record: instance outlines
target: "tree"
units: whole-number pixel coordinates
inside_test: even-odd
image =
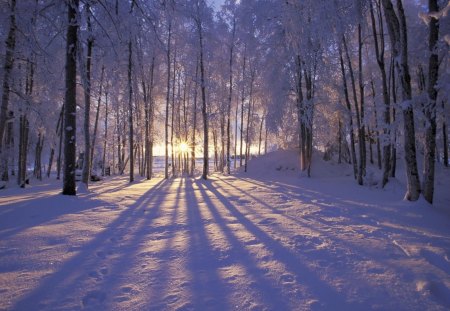
[[[85,186],[87,190],[90,178],[90,171],[92,158],[91,157],[91,151],[90,122],[91,96],[91,74],[92,52],[94,40],[92,35],[92,31],[90,7],[89,2],[86,6],[87,24],[88,33],[87,46],[86,66],[86,70],[84,78],[84,97],[85,101],[84,114],[84,156],[82,172],[82,179],[81,181]]]
[[[395,67],[400,79],[402,94],[402,109],[404,125],[404,146],[407,181],[407,191],[405,195],[405,199],[412,201],[418,200],[421,190],[417,165],[415,137],[414,112],[412,105],[412,101],[411,80],[409,71],[408,56],[408,45],[406,21],[403,5],[401,0],[397,0],[397,12],[395,11],[391,0],[382,0],[383,8],[391,42],[392,55],[395,61]]]
[[[68,0],[67,5],[68,9],[67,14],[68,20],[67,31],[66,54],[65,77],[65,83],[66,87],[64,105],[64,122],[65,126],[64,131],[64,166],[63,189],[62,194],[67,195],[76,195],[76,182],[75,177],[76,155],[76,72],[77,74],[76,66],[77,44],[78,18],[77,20],[79,0]]]
[[[6,122],[8,117],[8,109],[10,93],[10,87],[11,73],[13,68],[14,62],[14,54],[16,42],[16,17],[15,12],[16,4],[16,0],[11,0],[10,7],[10,21],[8,35],[6,41],[6,50],[3,74],[2,95],[2,100],[0,108],[0,180],[8,180],[8,170],[6,162],[5,164],[6,158],[3,148],[3,140],[6,126]]]
[[[423,172],[423,194],[425,198],[429,203],[433,203],[435,171],[436,129],[436,103],[438,91],[437,90],[437,86],[439,67],[438,49],[437,45],[439,37],[439,24],[437,18],[432,15],[439,11],[437,0],[429,0],[428,5],[430,17],[429,26],[429,50],[428,85],[427,91],[428,95],[428,100],[424,109],[424,113],[427,123],[425,137],[424,174]]]
[[[380,6],[378,9],[378,23],[379,33],[377,33],[377,29],[372,0],[370,2],[370,12],[374,42],[374,44],[376,59],[380,72],[382,80],[382,90],[384,106],[384,124],[383,131],[385,138],[388,142],[383,142],[383,167],[382,188],[386,185],[388,181],[389,173],[391,169],[391,151],[392,147],[390,139],[390,133],[389,126],[391,122],[390,113],[390,101],[384,57],[385,47],[383,25]]]

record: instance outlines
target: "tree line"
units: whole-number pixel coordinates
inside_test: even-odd
[[[449,83],[449,5],[446,1],[356,0],[333,1],[291,0],[227,0],[218,8],[205,0],[120,1],[116,0],[10,0],[3,2],[0,38],[4,43],[1,52],[2,99],[0,114],[0,172],[3,183],[13,180],[24,187],[31,166],[36,179],[55,171],[58,179],[63,178],[63,194],[75,195],[77,172],[81,170],[81,185],[87,188],[94,169],[128,175],[131,183],[137,174],[152,179],[155,148],[163,146],[165,178],[200,171],[204,179],[208,179],[210,158],[216,171],[228,173],[239,165],[246,171],[251,154],[263,154],[272,146],[299,148],[300,170],[310,177],[314,150],[322,150],[327,158],[335,157],[338,161],[352,163],[355,181],[362,186],[367,180],[368,162],[382,170],[380,183],[383,187],[395,176],[398,157],[405,161],[407,177],[406,200],[417,200],[422,193],[428,202],[433,201],[435,167],[437,160],[448,166],[448,132],[447,128]],[[196,167],[196,159],[201,154],[203,159],[201,168]],[[49,157],[45,166],[42,162],[42,156]],[[423,173],[418,171],[423,158]]]

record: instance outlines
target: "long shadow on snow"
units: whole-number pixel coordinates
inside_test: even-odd
[[[272,191],[279,193],[293,201],[305,202],[321,207],[316,215],[309,215],[301,222],[302,226],[307,227],[333,242],[340,250],[351,254],[352,261],[375,260],[380,266],[389,267],[393,265],[392,259],[405,259],[410,255],[403,254],[394,241],[395,236],[411,239],[416,239],[426,248],[425,244],[434,245],[447,250],[450,246],[449,240],[442,232],[442,223],[438,230],[427,227],[426,223],[431,221],[424,221],[424,217],[430,217],[434,220],[436,215],[428,215],[434,211],[426,211],[422,213],[422,210],[401,212],[392,207],[379,206],[367,202],[350,200],[343,195],[334,196],[330,193],[324,193],[295,184],[288,184],[277,181],[270,181]],[[389,307],[396,308],[400,307],[403,301],[417,299],[418,293],[413,285],[409,292],[386,291],[383,287],[378,289],[384,291],[384,295],[391,296],[386,303],[390,301]],[[420,255],[437,268],[447,273],[449,267],[444,258],[428,251],[422,250]],[[387,249],[373,249],[370,244],[365,246],[357,242],[362,240],[358,235],[362,235],[366,238],[373,238],[383,241],[390,251],[386,254]],[[439,296],[445,297],[446,295],[439,292],[449,292],[440,282],[433,282],[433,286],[438,287],[438,301],[448,306],[448,301],[443,301]],[[403,273],[403,277],[413,282],[410,271],[402,266],[402,261],[398,261],[398,268]],[[354,238],[342,239],[338,233],[347,234],[347,228],[355,228]],[[265,186],[264,182],[245,178],[245,181],[258,186]],[[376,228],[376,232],[366,232],[366,226]],[[353,279],[360,279],[359,283],[366,283],[360,276],[354,275]],[[377,303],[369,295],[366,302]],[[334,218],[332,222],[325,220],[328,216]],[[358,270],[350,269],[349,274],[353,274]],[[359,225],[364,225],[363,229],[358,229]],[[246,191],[240,190],[243,194],[247,195]],[[335,228],[333,232],[329,232],[331,228]],[[339,228],[345,229],[342,233]],[[424,301],[416,301],[420,304]],[[227,184],[234,187],[231,183]]]
[[[190,286],[190,290],[193,295],[191,303],[191,307],[195,310],[231,310],[230,301],[228,301],[229,293],[224,284],[224,280],[220,276],[217,269],[219,265],[218,259],[207,236],[204,220],[201,215],[200,206],[193,187],[193,181],[190,179],[186,179],[186,201],[193,204],[187,206],[188,210],[188,226],[191,230],[190,235],[190,240],[188,264],[187,268],[193,277]],[[205,197],[205,203],[207,202]]]
[[[209,191],[214,194],[239,222],[246,227],[247,231],[249,232],[265,245],[266,248],[272,251],[274,259],[284,264],[289,269],[291,273],[295,274],[296,280],[307,286],[319,301],[322,306],[326,308],[331,308],[338,306],[344,309],[357,309],[362,307],[361,305],[348,302],[344,297],[328,284],[322,280],[312,271],[308,268],[296,254],[275,240],[251,221],[244,216],[228,199],[210,184],[205,184]]]
[[[93,199],[87,199],[86,197],[70,196],[65,196],[59,194],[55,195],[50,195],[42,198],[36,197],[25,201],[14,203],[5,208],[1,207],[0,234],[0,238],[4,240],[29,229],[57,219],[61,216],[72,214],[78,214],[100,205],[106,205],[104,201]],[[32,211],[32,207],[40,206]]]
[[[152,189],[151,193],[144,194],[134,208],[142,207],[142,217],[137,213],[139,219],[130,218],[128,222],[121,224],[120,231],[124,233],[125,239],[112,237],[120,241],[118,249],[122,256],[114,259],[106,275],[101,275],[97,281],[95,289],[88,292],[84,297],[83,304],[100,307],[104,309],[110,309],[125,308],[121,304],[132,300],[134,295],[139,295],[140,299],[135,307],[140,309],[144,308],[150,310],[162,310],[172,303],[176,303],[176,296],[167,295],[170,290],[171,280],[170,268],[172,256],[177,255],[177,251],[172,250],[176,231],[184,228],[176,223],[179,210],[178,205],[182,188],[182,180],[176,179],[164,181],[164,187],[157,187]],[[166,216],[160,206],[166,200],[174,185],[176,186],[176,196],[173,206],[170,210],[170,221],[166,224],[161,224],[160,218]],[[145,251],[146,246],[151,243],[164,243],[164,247],[159,251]],[[157,263],[157,268],[152,270],[147,269],[147,264],[152,262]],[[146,200],[141,200],[150,194],[153,198]],[[174,184],[179,181],[179,185]],[[139,294],[144,291],[144,295]]]
[[[262,299],[266,307],[269,306],[271,311],[276,309],[285,310],[289,310],[290,309],[279,287],[275,286],[269,278],[265,277],[266,271],[258,266],[258,262],[244,245],[233,232],[230,228],[219,210],[219,207],[215,206],[207,192],[208,191],[213,193],[219,200],[225,209],[231,210],[232,203],[220,196],[218,196],[216,190],[212,191],[213,187],[210,183],[210,181],[198,181],[200,192],[205,202],[213,217],[216,224],[220,227],[226,238],[231,245],[231,256],[225,264],[241,263],[245,267],[246,271],[249,275],[245,276],[250,280],[254,280],[255,290],[259,292],[258,298]],[[216,266],[219,268],[225,265],[219,261]],[[242,220],[235,216],[237,215],[232,215],[238,220]],[[257,238],[259,236],[253,235]]]
[[[90,304],[101,306],[106,299],[106,292],[98,289],[89,292],[83,297],[73,297],[73,294],[88,283],[91,278],[97,276],[92,274],[108,256],[114,256],[115,251],[112,245],[115,241],[114,237],[120,240],[121,236],[143,216],[143,211],[149,202],[155,201],[155,207],[145,216],[149,223],[159,214],[159,203],[164,200],[165,195],[156,196],[152,195],[160,193],[165,194],[163,190],[168,187],[168,181],[160,181],[137,200],[135,204],[127,208],[114,220],[109,224],[107,228],[98,234],[89,242],[82,247],[79,252],[66,262],[61,265],[56,271],[43,279],[38,286],[28,293],[18,299],[13,306],[12,310],[29,310],[31,306],[40,309],[49,308],[53,310],[62,310],[67,303],[71,304],[75,307],[79,307],[80,303],[86,306]],[[117,266],[118,270],[126,268]]]

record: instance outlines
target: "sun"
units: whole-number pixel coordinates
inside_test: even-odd
[[[189,145],[185,142],[181,142],[178,146],[179,151],[182,153],[187,153],[189,150]]]

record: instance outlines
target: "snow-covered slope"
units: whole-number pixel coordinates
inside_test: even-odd
[[[141,180],[129,185],[125,177],[115,177],[91,185],[90,192],[74,197],[60,196],[60,185],[53,180],[23,189],[8,189],[0,192],[0,310],[313,310],[448,310],[450,305],[450,218],[442,210],[431,207],[423,201],[413,203],[402,201],[404,187],[401,181],[393,180],[387,189],[380,189],[375,186],[357,186],[348,167],[315,159],[312,178],[301,177],[296,169],[296,152],[282,151],[249,161],[248,173],[240,172],[232,176],[213,175],[209,181],[188,178]]]

